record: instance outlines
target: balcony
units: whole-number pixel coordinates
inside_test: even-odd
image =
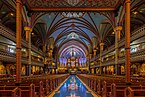
[[[15,49],[13,48],[8,47],[8,46],[9,45],[5,44],[0,43],[0,61],[9,62],[16,62],[16,56]],[[36,65],[39,66],[37,65],[42,66],[45,65],[43,63],[43,59],[41,59],[37,57],[38,58],[33,59],[32,60],[32,65]],[[22,64],[28,64],[28,60],[26,54],[26,52],[22,51]],[[33,56],[31,57],[33,58]]]
[[[145,61],[145,49],[141,49],[135,52],[132,52],[131,55],[131,62],[140,62]],[[102,66],[115,65],[115,59],[114,55],[107,57],[103,59],[103,62]],[[124,64],[125,62],[125,52],[121,52],[119,55],[118,65],[119,64]],[[98,67],[99,65],[99,61],[96,65],[90,67]]]
[[[131,42],[140,38],[144,36],[145,36],[145,25],[143,25],[143,26],[139,28],[132,32],[131,37]],[[104,50],[102,55],[104,56],[110,53],[111,51],[112,53],[115,49],[115,45],[110,46],[107,50]],[[123,47],[125,44],[125,38],[122,38],[120,42],[119,43],[119,48]],[[92,61],[99,59],[97,58],[99,57],[95,57],[90,60]],[[97,54],[97,56],[98,56],[98,55]]]
[[[138,62],[145,61],[145,46],[142,48],[137,48],[139,49],[134,52],[131,52],[131,62]],[[131,36],[131,42],[135,41],[135,40],[143,38],[144,35],[145,37],[145,25],[143,25],[143,26],[134,31]],[[115,60],[116,59],[107,57],[103,59],[103,66],[109,65],[113,65],[115,64]],[[121,51],[119,54],[119,64],[124,64],[125,62],[125,51]],[[113,46],[110,46],[108,50],[104,50],[103,53],[103,57],[109,54],[114,51],[115,51],[115,45],[111,45]],[[124,38],[119,42],[119,46],[120,48],[124,46],[125,44],[125,38]],[[99,60],[99,53],[97,56],[91,59],[91,63],[92,62],[96,60]],[[100,65],[98,64],[94,65],[96,66],[92,66],[95,67]]]
[[[0,35],[4,36],[8,39],[14,42],[15,44],[16,42],[16,37],[15,32],[14,32],[0,23]],[[33,45],[31,45],[31,47],[32,51],[33,51],[42,56],[45,54],[40,50],[38,50],[38,48]],[[22,45],[24,48],[28,48],[28,44],[23,38],[22,40]]]

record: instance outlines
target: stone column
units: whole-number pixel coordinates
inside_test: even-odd
[[[126,72],[125,70],[126,74],[126,83],[129,84],[130,84],[130,0],[125,0],[125,63],[126,69],[125,67]]]
[[[21,43],[22,35],[21,37],[22,27],[22,4],[21,0],[16,0],[16,85],[19,85],[21,82]]]
[[[28,76],[31,75],[31,35],[32,29],[29,27],[24,27],[24,29],[26,32],[26,40],[28,43],[27,56],[28,59],[27,72],[26,72]]]
[[[102,74],[102,63],[103,59],[102,61],[102,55],[104,47],[104,43],[100,43],[100,74]]]
[[[118,66],[119,52],[119,50],[118,45],[120,44],[118,44],[120,40],[120,31],[123,29],[121,28],[123,27],[119,26],[114,29],[115,35],[115,72],[116,76],[119,72],[118,68],[119,70]]]

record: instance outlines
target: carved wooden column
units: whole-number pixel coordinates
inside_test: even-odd
[[[104,47],[104,43],[100,43],[100,74],[102,74],[102,55]]]
[[[21,0],[16,0],[16,85],[19,85],[21,82],[21,42],[22,36],[21,38],[22,26],[22,12],[21,14],[22,10],[22,4]]]
[[[95,49],[93,50],[94,54],[94,58],[96,55],[97,50]]]
[[[50,58],[52,58],[52,54],[53,50],[48,51],[50,52]]]
[[[46,75],[48,71],[48,66],[47,61],[48,59],[46,53],[47,55],[46,50],[46,44],[44,44],[42,48],[44,55],[45,53],[43,62],[44,64],[44,68],[45,66],[44,71]]]
[[[126,70],[125,68],[126,72],[126,82],[129,83],[130,83],[130,0],[126,0],[125,3],[125,62]]]
[[[27,75],[31,75],[31,35],[32,29],[29,27],[24,27],[24,29],[26,32],[26,40],[28,43],[27,56],[28,60],[27,71]]]
[[[92,54],[89,54],[90,58],[91,61],[92,58]]]
[[[96,74],[96,68],[94,68],[94,74]]]
[[[114,29],[115,35],[115,70],[116,76],[118,73],[118,68],[119,70],[118,65],[119,51],[118,44],[120,40],[120,31],[123,29],[121,28],[123,27],[119,26]]]
[[[87,58],[87,60],[88,64],[87,62],[88,70],[89,70],[88,73],[91,73],[90,62],[90,55],[88,53]],[[82,64],[81,62],[81,66],[82,68]]]
[[[46,45],[47,44],[43,45],[43,52],[46,53]]]

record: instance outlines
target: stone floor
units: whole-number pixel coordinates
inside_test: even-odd
[[[52,95],[48,97],[98,97],[98,96],[93,93],[92,92],[91,90],[87,89],[87,88],[75,75],[71,75],[62,85],[59,89],[54,92],[53,96]]]

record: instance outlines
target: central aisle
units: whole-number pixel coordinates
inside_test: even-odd
[[[91,93],[89,90],[88,92],[88,90],[83,84],[76,76],[72,75],[66,80],[66,82],[58,89],[60,90],[56,91],[53,97],[94,97]],[[98,96],[94,96],[96,97]]]

